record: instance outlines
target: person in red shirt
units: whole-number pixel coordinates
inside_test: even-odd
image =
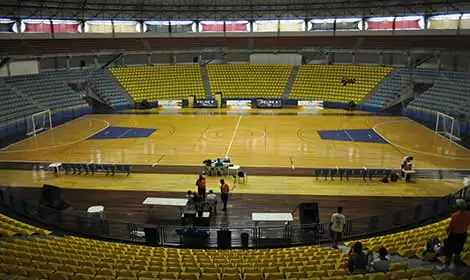
[[[229,196],[229,192],[230,190],[228,184],[225,183],[224,179],[221,179],[220,182],[221,186],[220,191],[221,189],[221,199],[223,203],[223,211],[227,211],[227,205]]]
[[[198,195],[202,197],[203,198],[205,198],[206,194],[206,179],[203,175],[199,175],[199,177],[196,182],[196,185],[198,189]]]
[[[460,254],[462,251],[467,238],[467,231],[470,224],[470,212],[466,210],[466,205],[465,200],[461,199],[457,199],[456,203],[459,210],[451,216],[451,220],[447,229],[448,233],[448,238],[445,244],[444,249],[446,258],[445,259],[445,265],[449,266],[451,262],[453,256],[455,256],[454,263],[458,263],[460,260]]]

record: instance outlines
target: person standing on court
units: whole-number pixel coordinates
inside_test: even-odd
[[[448,268],[451,263],[453,255],[454,257],[454,263],[457,264],[460,262],[460,254],[462,251],[467,238],[467,231],[470,224],[470,212],[466,208],[467,206],[465,200],[461,199],[457,199],[456,204],[459,210],[453,214],[450,221],[449,225],[447,229],[448,235],[447,241],[444,246],[445,258],[445,267]]]
[[[198,195],[204,198],[205,198],[206,194],[206,178],[201,174],[197,180],[196,183],[196,185],[198,189]]]
[[[343,213],[343,209],[342,207],[338,207],[336,213],[332,214],[331,220],[330,221],[329,228],[332,240],[333,240],[333,248],[338,248],[338,244],[342,241],[342,237],[346,222],[346,219]]]
[[[223,205],[223,211],[227,211],[227,204],[229,196],[229,190],[230,192],[229,185],[226,183],[225,183],[224,179],[222,179],[220,180],[221,188],[220,186],[221,194],[221,198]]]

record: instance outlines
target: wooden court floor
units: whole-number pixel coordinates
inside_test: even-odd
[[[462,180],[446,180],[420,179],[410,183],[400,181],[393,183],[384,184],[377,177],[373,180],[352,179],[348,181],[316,179],[312,177],[274,176],[250,176],[246,183],[235,183],[231,177],[224,177],[231,189],[231,194],[297,195],[336,196],[363,196],[386,197],[441,197],[454,192],[462,187]],[[22,171],[18,170],[0,170],[0,186],[23,187],[23,186],[40,188],[45,184],[55,185],[68,189],[100,189],[110,191],[163,192],[179,193],[179,196],[184,197],[187,190],[196,191],[195,186],[197,174],[139,174],[108,176],[103,174],[87,175],[64,175],[57,177],[45,170]],[[207,189],[219,192],[219,180],[223,177],[207,177]]]
[[[362,115],[348,115],[338,112],[329,111],[315,116],[297,115],[204,115],[184,114],[178,115],[136,114],[88,115],[56,127],[37,136],[9,146],[0,151],[0,161],[29,161],[119,163],[162,165],[201,165],[202,160],[229,156],[235,164],[244,166],[309,167],[379,167],[398,168],[403,155],[414,155],[416,168],[470,168],[470,151],[448,141],[436,135],[432,131],[405,117],[386,117]],[[343,129],[373,129],[389,142],[389,144],[332,141],[320,139],[317,130],[341,130]],[[147,138],[100,140],[87,140],[88,137],[104,129],[109,126],[120,126],[158,129]]]

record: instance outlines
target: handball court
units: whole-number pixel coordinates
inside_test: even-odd
[[[399,211],[453,192],[461,187],[461,180],[429,180],[419,179],[411,183],[382,184],[377,177],[372,181],[357,179],[349,181],[316,179],[312,176],[296,177],[288,174],[302,168],[324,167],[357,168],[397,168],[404,155],[414,155],[414,168],[429,169],[470,169],[470,151],[437,135],[431,130],[405,117],[385,117],[358,113],[350,115],[341,110],[324,110],[320,113],[304,114],[291,110],[236,113],[218,110],[211,110],[170,112],[149,111],[145,114],[130,112],[110,115],[88,115],[56,127],[37,136],[14,144],[0,150],[2,164],[28,162],[122,163],[144,165],[149,169],[169,167],[202,171],[202,160],[228,156],[234,164],[254,170],[264,168],[278,168],[285,176],[276,173],[263,176],[248,176],[248,182],[236,185],[230,176],[225,177],[232,189],[228,214],[220,214],[212,221],[214,226],[239,226],[250,225],[250,213],[258,211],[292,212],[300,202],[320,202],[320,219],[327,220],[337,206],[343,206],[348,217],[355,219]],[[106,176],[102,174],[88,175],[64,175],[57,177],[37,167],[33,170],[0,170],[0,185],[13,186],[17,195],[28,200],[37,200],[43,183],[64,187],[64,198],[71,203],[74,210],[81,211],[92,205],[105,205],[107,218],[138,223],[177,223],[177,210],[162,208],[159,212],[159,221],[149,220],[141,203],[147,196],[184,197],[186,190],[195,189],[196,172],[180,172],[176,174],[133,173],[128,178],[124,175]],[[365,131],[369,138],[378,137],[384,141],[366,142],[350,134],[359,130]],[[218,177],[209,177],[208,188],[218,192]],[[331,134],[331,139],[325,139],[319,131]]]

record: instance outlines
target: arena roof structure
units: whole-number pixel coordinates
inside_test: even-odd
[[[273,19],[339,17],[359,16],[364,17],[374,16],[421,15],[470,11],[470,2],[465,0],[376,0],[372,1],[366,0],[196,0],[135,0],[31,0],[27,1],[9,0],[1,0],[0,5],[0,16],[10,18],[43,18],[66,19],[101,19],[172,20],[191,19],[195,20],[220,19]]]

